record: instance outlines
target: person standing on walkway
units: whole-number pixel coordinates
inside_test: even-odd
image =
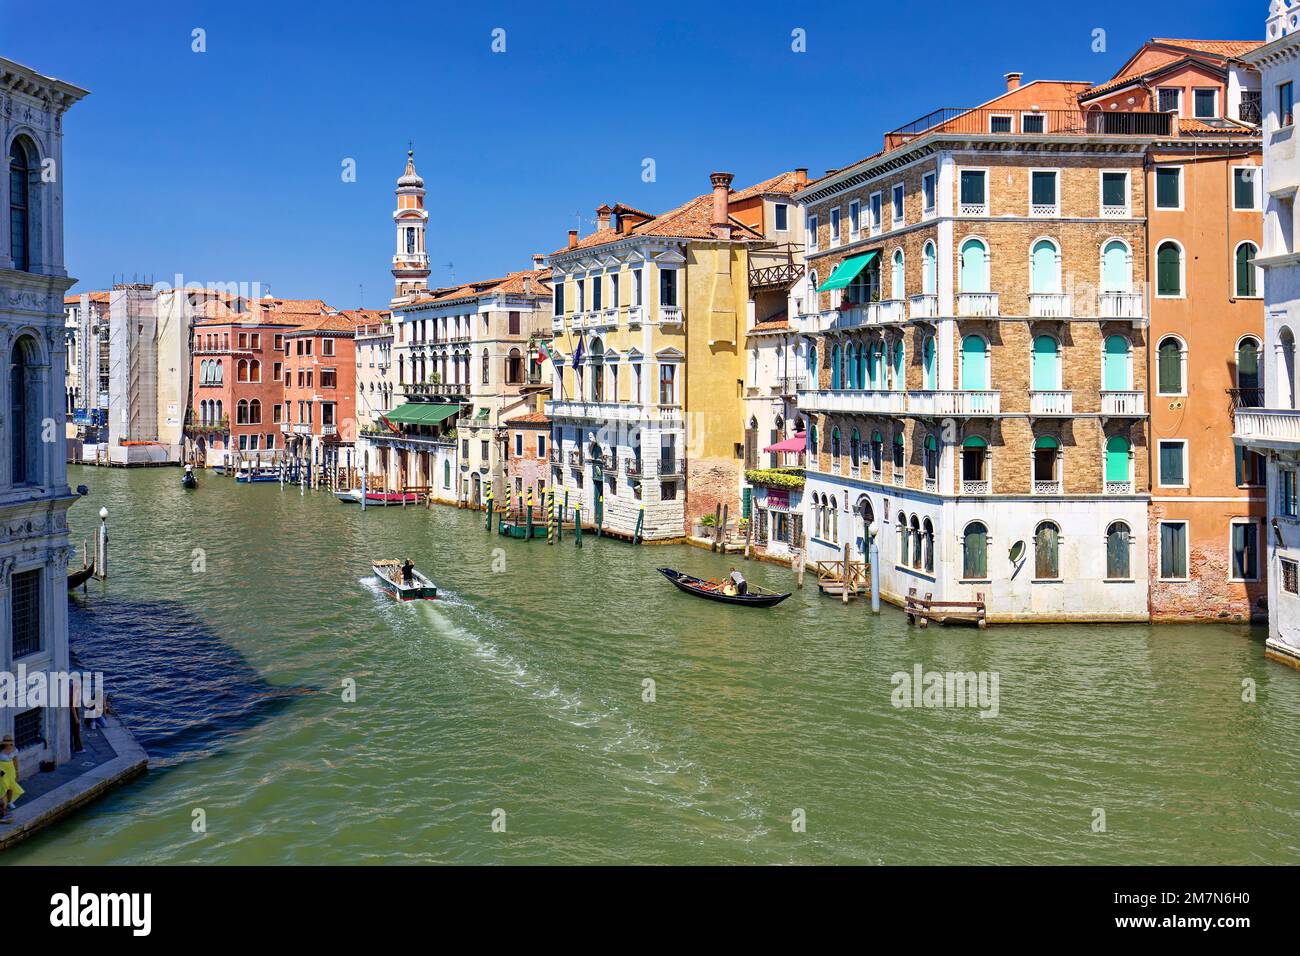
[[[13,805],[25,792],[18,782],[19,771],[17,751],[12,734],[6,734],[0,741],[0,823],[10,823],[10,812]]]

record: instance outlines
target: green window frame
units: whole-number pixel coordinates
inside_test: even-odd
[[[1185,487],[1187,483],[1186,460],[1187,442],[1180,440],[1159,440],[1158,445],[1158,462],[1159,472],[1158,485],[1166,487]]]
[[[1187,521],[1161,521],[1159,528],[1160,556],[1160,578],[1165,579],[1185,579],[1187,575]]]
[[[976,521],[966,526],[962,539],[963,561],[962,578],[978,580],[987,579],[987,559],[988,537],[987,527],[984,523]]]
[[[1172,242],[1164,242],[1157,249],[1157,295],[1168,297],[1178,297],[1183,294],[1182,259],[1182,252],[1179,246]]]
[[[1248,242],[1242,242],[1236,249],[1235,258],[1236,296],[1256,298],[1259,294],[1257,278],[1257,269],[1253,262],[1258,250],[1254,243]]]

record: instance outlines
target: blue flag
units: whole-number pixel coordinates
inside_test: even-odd
[[[584,341],[581,336],[573,355],[572,363],[572,367],[575,371],[579,369],[584,352]]]

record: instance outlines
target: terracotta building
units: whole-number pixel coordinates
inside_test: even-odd
[[[284,375],[284,407],[281,423],[287,454],[310,463],[314,474],[321,469],[354,467],[353,447],[357,434],[355,344],[356,322],[346,314],[336,312],[305,319],[285,334],[283,359]]]

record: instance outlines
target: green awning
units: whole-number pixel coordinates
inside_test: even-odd
[[[404,404],[384,416],[390,423],[413,425],[436,425],[457,414],[461,409],[461,405],[413,402]]]
[[[878,256],[878,251],[873,251],[850,257],[839,264],[816,291],[821,292],[841,289],[847,287],[868,264]]]

